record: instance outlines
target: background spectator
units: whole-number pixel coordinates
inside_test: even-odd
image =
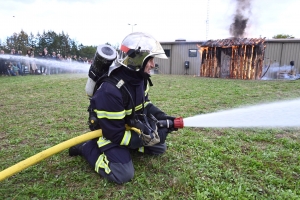
[[[14,74],[13,66],[12,62],[7,62],[7,70],[6,68],[7,72],[7,75],[10,76],[16,76],[15,72]]]
[[[3,58],[1,58],[1,55],[4,55],[4,50],[1,50],[0,52],[0,76],[3,76],[7,74],[6,69],[5,63],[5,59]]]
[[[49,76],[50,75],[50,71],[46,64],[45,64],[40,66],[43,67],[41,69],[41,73],[44,75],[46,75],[47,72]],[[48,53],[47,48],[44,48],[43,52],[42,53],[42,59],[46,59],[46,60],[50,58],[50,55]]]

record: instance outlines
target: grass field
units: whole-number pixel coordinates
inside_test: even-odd
[[[91,167],[80,157],[69,157],[67,149],[44,160],[0,182],[0,199],[160,199],[296,199],[300,199],[300,128],[290,129],[242,129],[224,128],[220,129],[206,128],[184,128],[170,134],[167,139],[168,149],[164,155],[154,157],[136,153],[132,155],[135,168],[135,178],[130,182],[119,186],[105,180],[95,173]],[[87,124],[87,112],[88,100],[85,94],[86,75],[79,74],[65,75],[9,77],[0,77],[0,96],[0,171],[55,145],[89,131]],[[150,91],[150,100],[169,115],[187,117],[237,107],[300,97],[300,80],[292,81],[261,81],[217,79],[186,76],[154,75],[152,79],[154,84]]]

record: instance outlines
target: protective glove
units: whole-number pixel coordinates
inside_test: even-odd
[[[156,124],[155,127],[156,127],[152,133],[151,133],[153,138],[151,138],[151,135],[149,133],[145,132],[142,131],[141,135],[141,139],[143,143],[143,146],[152,146],[156,144],[160,143],[161,140],[159,134],[157,130],[158,130]]]
[[[159,144],[160,143],[161,144],[165,143],[165,141],[168,135],[169,131],[169,129],[167,128],[159,128],[158,131],[157,130],[160,140]]]
[[[133,127],[139,129],[141,133],[140,134],[140,139],[142,140],[143,146],[152,146],[160,142],[160,139],[157,130],[157,124],[156,126],[157,121],[153,116],[149,118],[144,115],[136,115],[137,119],[133,121],[132,122],[131,127]]]

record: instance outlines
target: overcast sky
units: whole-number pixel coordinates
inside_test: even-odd
[[[138,31],[150,33],[159,41],[173,41],[177,39],[185,39],[191,41],[196,41],[210,39],[222,39],[230,37],[229,27],[233,22],[233,18],[237,9],[237,0],[209,0],[209,10],[207,4],[208,0],[83,0],[0,0],[0,38],[3,42],[7,36],[11,36],[14,32],[18,32],[22,29],[29,34],[51,30],[60,33],[63,31],[68,34],[71,38],[84,45],[98,45],[108,42],[114,45],[120,44],[125,36],[133,31]],[[300,0],[248,0],[249,2],[243,13],[244,17],[248,18],[247,26],[244,36],[253,38],[264,37],[271,39],[273,35],[282,34],[288,34],[300,39]],[[207,16],[209,16],[208,33],[206,24]]]

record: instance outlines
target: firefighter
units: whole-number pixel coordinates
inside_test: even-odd
[[[135,150],[142,153],[154,155],[158,155],[163,154],[166,150],[166,145],[165,141],[168,134],[175,129],[169,128],[157,128],[155,120],[173,119],[175,118],[167,115],[149,100],[148,95],[149,85],[151,85],[150,72],[155,66],[154,57],[159,58],[168,59],[161,45],[149,34],[137,32],[129,34],[123,41],[120,48],[119,58],[117,58],[110,68],[109,75],[125,82],[125,86],[129,92],[131,103],[124,104],[124,96],[121,91],[114,85],[108,82],[103,82],[90,99],[90,108],[97,118],[95,125],[90,126],[90,130],[102,129],[102,137],[94,139],[78,145],[74,146],[69,149],[69,156],[75,156],[80,155],[86,159],[93,169],[103,177],[118,184],[121,184],[130,181],[134,176],[134,168],[131,157],[130,152]],[[129,130],[124,127],[129,124],[133,128]],[[139,120],[133,120],[136,116],[140,116]]]

